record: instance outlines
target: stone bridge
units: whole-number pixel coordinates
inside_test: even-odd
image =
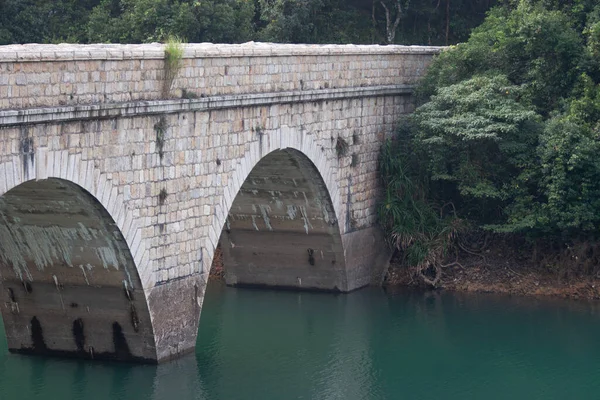
[[[412,111],[411,88],[438,48],[393,46],[281,45],[251,43],[240,45],[185,44],[182,57],[167,64],[163,45],[23,45],[0,47],[0,306],[10,350],[16,352],[107,359],[160,362],[194,349],[205,287],[216,248],[221,243],[228,284],[347,292],[380,280],[390,255],[375,225],[378,184],[376,171],[379,147],[402,114]]]

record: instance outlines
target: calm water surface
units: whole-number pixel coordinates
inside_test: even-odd
[[[0,322],[0,400],[141,399],[510,399],[600,399],[600,304],[480,295],[462,295],[403,291],[392,294],[370,288],[347,295],[336,295],[232,289],[210,284],[202,313],[196,354],[159,367],[38,358],[8,354]]]

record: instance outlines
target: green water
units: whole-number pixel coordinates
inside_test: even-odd
[[[415,399],[600,399],[600,304],[480,295],[463,295],[402,291],[394,294],[368,289],[345,295],[336,295],[232,289],[211,284],[204,304],[196,353],[169,364],[158,366],[142,366],[29,357],[8,354],[4,337],[0,339],[0,400],[139,399]]]

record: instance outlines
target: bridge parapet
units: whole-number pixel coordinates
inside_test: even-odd
[[[350,45],[298,45],[257,43],[233,44],[184,44],[183,63],[172,86],[172,97],[198,97],[309,90],[406,84],[413,84],[422,73],[432,56],[440,51],[438,47]],[[65,44],[53,45],[26,44],[22,45],[0,46],[0,109],[21,109],[25,108],[123,102],[159,99],[164,96],[165,75],[164,48],[163,44],[121,45],[108,44],[80,45]]]

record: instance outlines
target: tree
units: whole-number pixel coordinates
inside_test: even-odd
[[[103,0],[92,12],[88,26],[89,41],[109,42],[138,43],[164,40],[170,36],[178,36],[192,42],[201,42],[206,41],[227,43],[242,42],[249,40],[254,36],[252,22],[254,15],[254,3],[249,0]]]
[[[538,153],[543,174],[540,183],[540,191],[544,196],[539,208],[539,215],[536,228],[546,231],[559,231],[571,236],[584,232],[597,232],[600,228],[600,155],[600,85],[594,83],[590,77],[583,73],[566,113],[550,119],[541,138]]]
[[[0,0],[0,43],[53,42],[144,42],[160,40],[173,35],[184,37],[189,41],[240,42],[251,40],[298,43],[373,43],[446,44],[466,40],[471,29],[482,21],[484,14],[496,0],[423,0],[412,3],[408,0],[158,0],[58,0],[54,1],[32,0]]]
[[[371,30],[368,19],[364,19],[364,14],[351,4],[342,0],[257,0],[258,26],[257,39],[264,41],[292,43],[370,43],[371,37]]]
[[[385,20],[386,42],[390,44],[394,43],[396,32],[401,20],[404,16],[406,8],[408,8],[410,1],[408,0],[396,0],[392,1],[388,0],[380,0],[380,3],[383,8],[385,12]],[[391,3],[386,6],[386,2]]]
[[[479,74],[499,73],[506,75],[513,84],[523,86],[523,96],[527,97],[542,114],[546,115],[558,105],[560,99],[568,95],[578,76],[577,68],[580,63],[583,52],[583,42],[580,34],[571,27],[571,21],[560,12],[546,10],[538,6],[532,6],[526,2],[521,2],[515,10],[500,8],[494,9],[482,25],[474,30],[468,42],[444,53],[427,74],[420,89],[420,94],[426,98],[435,92],[436,88],[452,84]]]
[[[25,43],[86,42],[85,27],[91,10],[98,4],[100,0],[84,0],[80,1],[70,0],[43,1],[38,0],[0,0],[0,44]]]
[[[427,169],[428,177],[437,183],[430,196],[456,205],[458,213],[481,226],[498,232],[573,238],[586,233],[600,234],[600,163],[596,160],[600,147],[600,98],[597,43],[598,5],[583,17],[581,10],[590,10],[590,2],[557,3],[549,10],[539,3],[522,0],[513,6],[497,8],[490,12],[484,23],[474,31],[468,42],[454,47],[438,56],[420,85],[418,92],[421,105],[414,114],[411,138]]]
[[[470,218],[485,224],[502,222],[504,217],[499,210],[514,201],[515,197],[527,195],[527,174],[533,163],[538,129],[538,117],[529,104],[521,99],[523,89],[514,85],[503,75],[478,76],[439,89],[429,102],[418,108],[412,118],[415,125],[413,140],[415,147],[421,153],[431,180],[440,182],[439,186],[445,201],[451,201],[459,206],[470,205],[465,211]]]

